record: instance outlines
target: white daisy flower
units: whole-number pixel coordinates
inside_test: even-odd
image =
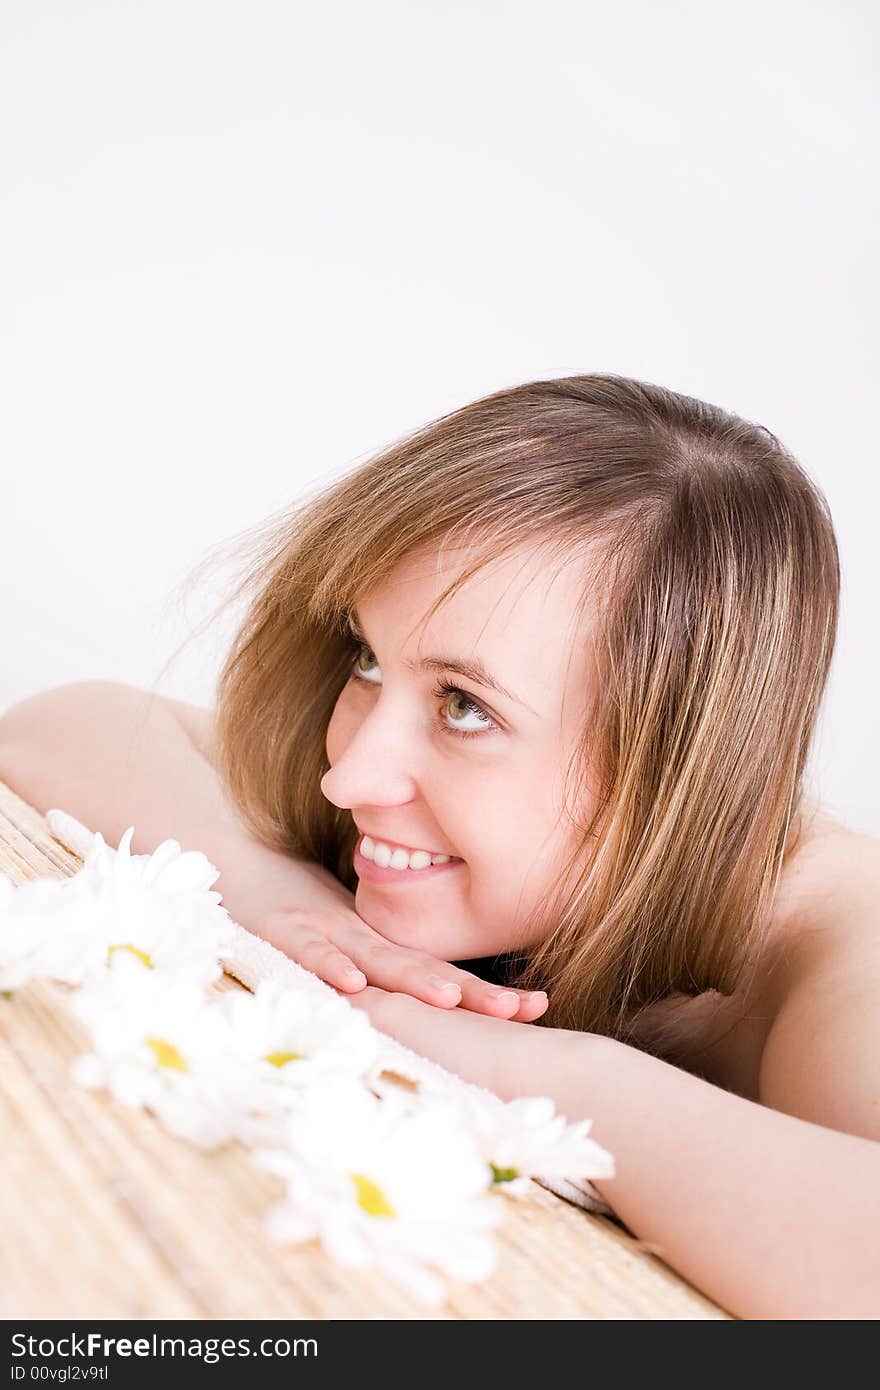
[[[329,1255],[344,1265],[359,1267],[375,1266],[428,1303],[442,1304],[446,1293],[443,1281],[424,1266],[429,1265],[455,1278],[473,1282],[489,1277],[495,1265],[495,1249],[487,1234],[500,1215],[499,1206],[487,1199],[488,1176],[485,1162],[471,1137],[448,1108],[425,1102],[416,1105],[391,1093],[380,1100],[361,1085],[336,1081],[303,1093],[300,1109],[287,1117],[286,1147],[255,1150],[254,1162],[286,1179],[287,1195],[269,1216],[269,1232],[276,1240],[295,1243],[318,1237]]]
[[[613,1177],[615,1169],[612,1155],[588,1135],[593,1122],[584,1120],[569,1124],[564,1115],[556,1114],[553,1099],[526,1097],[505,1102],[492,1097],[482,1098],[465,1093],[453,1103],[463,1110],[463,1122],[472,1134],[491,1170],[494,1184],[513,1196],[526,1193],[530,1177],[573,1180]]]
[[[380,1040],[367,1017],[328,991],[326,998],[278,980],[263,980],[254,992],[230,991],[215,1003],[226,1019],[236,1056],[250,1068],[259,1097],[254,1104],[272,1107],[286,1098],[293,1100],[306,1087],[322,1084],[329,1077],[341,1075],[356,1080],[365,1077],[379,1056]]]
[[[133,826],[124,833],[117,851],[109,847],[97,832],[82,869],[67,880],[32,879],[0,900],[0,969],[19,985],[29,978],[50,978],[78,985],[93,971],[103,969],[119,951],[129,954],[145,968],[204,987],[223,973],[217,957],[229,942],[230,920],[219,893],[207,891],[220,873],[200,851],[182,852],[177,840],[167,839],[151,855],[130,855]]]
[[[124,1105],[147,1108],[174,1134],[203,1149],[213,1149],[238,1137],[251,1102],[251,1080],[234,1056],[228,1024],[222,1012],[206,997],[204,991],[188,982],[169,980],[142,968],[132,956],[124,952],[109,970],[93,976],[71,996],[70,1005],[90,1034],[92,1051],[75,1059],[72,1071],[74,1080],[86,1088],[106,1087]]]
[[[38,957],[53,920],[52,916],[57,899],[57,885],[53,879],[36,879],[17,887],[4,874],[0,874],[0,991],[12,992],[39,974]]]

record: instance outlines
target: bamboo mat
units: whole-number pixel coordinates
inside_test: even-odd
[[[238,1144],[208,1155],[170,1136],[148,1113],[123,1107],[107,1094],[78,1088],[67,1078],[71,1059],[85,1041],[67,1004],[65,987],[40,981],[0,1000],[0,1318],[89,1318],[550,1319],[727,1319],[729,1315],[699,1294],[611,1220],[573,1206],[533,1182],[526,1198],[501,1197],[505,1215],[493,1234],[500,1257],[492,1279],[476,1286],[449,1280],[450,1298],[442,1309],[427,1308],[373,1271],[350,1270],[333,1262],[316,1243],[281,1248],[261,1228],[266,1211],[283,1193],[280,1179],[256,1169]],[[0,781],[0,869],[16,884],[36,876],[69,877],[82,862],[53,837],[41,815]],[[241,988],[225,975],[217,989]]]

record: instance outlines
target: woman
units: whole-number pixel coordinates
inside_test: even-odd
[[[38,697],[6,715],[0,773],[41,809],[59,804],[109,836],[142,814],[139,847],[175,832],[213,857],[229,911],[348,996],[386,1033],[502,1096],[549,1094],[569,1119],[592,1116],[596,1138],[616,1155],[617,1176],[595,1184],[629,1227],[706,1294],[742,1317],[872,1317],[880,1314],[880,1124],[874,1063],[880,1043],[879,842],[842,828],[803,796],[804,769],[834,648],[839,598],[838,555],[827,504],[796,462],[770,432],[700,401],[624,377],[579,376],[503,390],[435,422],[301,504],[263,536],[243,590],[257,588],[220,676],[216,722],[180,702],[166,701],[214,766],[221,790],[186,780],[128,787],[127,800],[51,763],[36,729],[64,724]],[[255,846],[273,856],[257,876]]]

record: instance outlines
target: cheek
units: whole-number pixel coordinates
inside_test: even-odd
[[[468,824],[468,838],[475,885],[480,894],[520,920],[534,912],[550,891],[558,886],[561,868],[575,844],[555,791],[549,788],[545,785],[506,785],[501,793],[488,802],[478,786],[474,788]],[[468,849],[459,849],[461,855],[468,856]]]

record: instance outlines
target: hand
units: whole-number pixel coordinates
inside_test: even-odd
[[[524,1092],[520,1089],[534,1061],[533,1053],[548,1043],[548,1034],[557,1030],[529,1029],[512,1020],[484,1015],[461,1008],[439,1010],[407,994],[394,993],[373,987],[366,987],[346,1000],[350,1005],[366,1012],[373,1026],[421,1056],[428,1058],[468,1081],[507,1099]]]
[[[331,986],[350,996],[364,991],[368,985],[403,994],[445,1010],[456,1007],[506,1020],[515,1018],[517,1022],[531,1022],[545,1012],[549,1003],[545,992],[533,993],[491,985],[469,972],[423,952],[397,945],[380,935],[354,911],[342,905],[329,904],[318,908],[293,908],[272,912],[264,921],[258,934]]]

